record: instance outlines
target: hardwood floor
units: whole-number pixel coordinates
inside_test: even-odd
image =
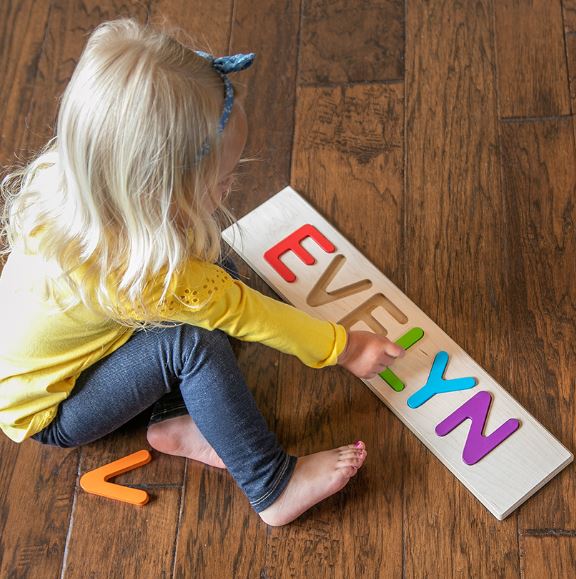
[[[231,203],[238,218],[289,183],[302,194],[571,451],[576,448],[576,144],[576,0],[105,0],[3,0],[0,4],[0,102],[2,106],[0,154],[3,175],[9,165],[27,158],[51,137],[59,99],[91,30],[100,22],[126,15],[176,24],[215,53],[256,51],[256,65],[244,73],[251,130],[246,154],[258,160],[242,166],[239,189]],[[77,450],[48,449],[30,441],[18,445],[0,437],[0,577],[144,577],[474,577],[573,578],[576,565],[576,481],[573,463],[503,522],[498,522],[362,383],[338,368],[316,371],[259,344],[237,344],[238,359],[265,417],[289,452],[303,454],[363,438],[369,449],[368,463],[348,487],[285,528],[267,528],[254,513],[227,473],[156,453],[151,463],[116,480],[147,489],[154,500],[140,508],[85,494],[78,485],[80,474],[147,446],[142,418],[107,438]],[[272,292],[244,264],[238,264],[251,285],[271,296]]]

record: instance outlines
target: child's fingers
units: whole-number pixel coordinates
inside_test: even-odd
[[[387,355],[394,359],[403,357],[405,351],[402,347],[395,343],[387,339],[384,345],[384,350]]]
[[[384,351],[377,361],[372,369],[375,375],[379,374],[385,370],[394,363],[394,361],[404,356],[405,350],[400,346],[388,340],[384,347]]]
[[[338,362],[355,375],[363,379],[372,379],[394,363],[395,360],[404,356],[405,351],[402,347],[383,336],[369,332],[360,331],[356,332],[353,331],[349,333],[349,339],[346,350]]]
[[[389,356],[387,356],[380,360],[380,361],[375,368],[375,371],[378,373],[383,372],[387,368],[392,365],[397,358]]]
[[[387,369],[394,362],[395,358],[387,356],[375,362],[366,367],[362,375],[358,374],[357,373],[358,377],[365,379],[370,379],[374,378]]]

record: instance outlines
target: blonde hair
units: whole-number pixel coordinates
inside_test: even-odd
[[[164,300],[171,280],[185,260],[192,258],[213,262],[220,256],[221,217],[231,218],[219,199],[211,198],[218,179],[220,156],[217,126],[223,103],[214,95],[224,94],[222,80],[207,62],[169,33],[143,26],[128,18],[100,24],[92,33],[61,100],[55,136],[29,165],[8,175],[1,184],[5,200],[3,231],[6,253],[33,236],[43,257],[56,263],[63,274],[55,283],[66,283],[86,305],[130,326],[157,325],[141,308],[140,297],[151,274],[164,276]],[[118,296],[131,307],[138,306],[139,320],[126,320],[126,311],[118,310]],[[207,141],[210,147],[209,154],[199,159],[197,155]],[[110,288],[111,275],[118,287]]]

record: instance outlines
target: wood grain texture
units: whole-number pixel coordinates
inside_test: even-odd
[[[570,114],[568,79],[563,32],[562,8],[560,0],[533,0],[526,2],[515,0],[499,0],[494,2],[495,28],[498,61],[497,72],[501,117],[530,117],[564,115]]]
[[[232,13],[235,0],[210,0],[210,2],[191,2],[187,0],[155,0],[150,3],[150,20],[152,24],[171,29],[176,28],[175,33],[180,40],[196,49],[204,50],[217,56],[227,54],[230,36]]]
[[[56,577],[60,575],[64,560],[78,466],[78,451],[43,447],[31,440],[20,445],[16,460],[10,464],[5,461],[10,459],[10,454],[2,456],[2,470],[11,472],[9,477],[2,476],[2,483],[6,485],[2,492],[0,507],[0,577]]]
[[[509,245],[515,249],[511,254],[510,273],[511,310],[515,327],[510,359],[520,400],[527,408],[537,414],[550,431],[568,446],[574,448],[576,440],[572,418],[576,411],[575,385],[576,335],[576,290],[573,282],[576,259],[575,220],[576,170],[574,164],[575,149],[572,118],[530,123],[507,123],[502,125],[503,189],[507,203]],[[573,464],[521,512],[520,528],[539,528],[576,529],[576,485]]]
[[[576,559],[576,536],[521,536],[520,545],[522,557],[522,570],[524,579],[540,579],[544,577],[567,579],[573,576]]]
[[[238,79],[246,88],[245,109],[247,113],[250,130],[244,156],[253,161],[239,166],[239,183],[230,199],[231,210],[239,218],[290,182],[290,163],[294,125],[295,89],[297,70],[300,17],[300,0],[237,0],[235,4],[234,23],[230,45],[230,52],[255,52],[256,56],[255,64]]]
[[[570,105],[572,112],[576,111],[576,33],[570,33],[565,35],[567,62],[569,78]]]
[[[74,507],[73,524],[68,542],[69,552],[62,575],[68,578],[104,577],[111,578],[144,577],[172,577],[178,518],[181,496],[180,488],[165,487],[156,489],[149,503],[142,507],[116,501],[81,492],[77,496]]]
[[[258,577],[263,575],[267,534],[266,527],[250,507],[247,499],[234,482],[228,472],[191,462],[187,470],[187,480],[182,499],[181,515],[178,525],[178,541],[174,576],[179,578],[196,577],[208,578],[217,577]]]
[[[406,179],[405,183],[406,265],[405,293],[413,300],[497,380],[507,385],[511,393],[515,393],[508,357],[513,325],[508,313],[506,242],[505,231],[506,218],[499,183],[497,108],[493,72],[496,61],[491,30],[493,2],[486,0],[472,3],[438,2],[408,2],[407,18],[406,75]],[[519,576],[515,515],[500,523],[485,511],[478,509],[475,500],[416,440],[407,440],[404,468],[404,513],[405,577],[424,577],[430,568],[439,576]],[[489,546],[478,537],[491,537]]]
[[[351,87],[325,88],[303,87],[298,90],[298,107],[293,164],[293,187],[307,196],[313,206],[350,240],[378,267],[401,287],[403,282],[402,224],[403,156],[403,88],[400,83],[382,86],[359,85]],[[363,219],[350,219],[361,210]]]
[[[50,0],[43,0],[37,3],[31,0],[23,2],[1,2],[0,7],[0,74],[4,80],[0,85],[0,101],[3,109],[0,138],[0,163],[4,172],[5,166],[23,162],[31,147],[37,147],[39,143],[35,136],[31,138],[29,113],[34,104],[34,93],[35,81],[38,71],[38,62],[41,57],[44,46],[46,26],[50,10]]]
[[[563,19],[564,23],[564,29],[565,33],[572,33],[576,32],[576,0],[562,0]]]
[[[475,359],[481,359],[485,368],[498,380],[506,377],[507,360],[504,354],[509,348],[513,323],[508,315],[509,299],[507,290],[506,215],[499,182],[498,134],[495,90],[492,73],[494,58],[490,34],[490,2],[476,3],[475,15],[481,14],[483,25],[464,10],[452,11],[450,2],[434,3],[435,9],[415,5],[408,13],[408,25],[413,32],[407,45],[406,160],[406,261],[408,265],[406,294],[464,348]],[[442,35],[436,35],[436,22],[449,22]]]
[[[403,79],[404,13],[404,3],[400,0],[358,0],[351,2],[344,0],[308,0],[303,4],[302,23],[302,33],[299,80],[302,84],[320,84],[366,82],[393,80]]]

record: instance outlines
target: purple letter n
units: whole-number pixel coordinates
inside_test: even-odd
[[[435,427],[436,435],[444,436],[453,430],[468,418],[472,421],[462,456],[464,462],[469,465],[473,465],[489,453],[519,428],[520,422],[516,419],[509,419],[489,436],[484,436],[482,433],[492,399],[491,394],[487,391],[480,391]]]

